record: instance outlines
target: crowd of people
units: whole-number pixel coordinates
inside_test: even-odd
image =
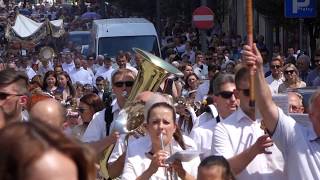
[[[223,180],[246,179],[280,179],[320,179],[320,112],[317,108],[320,104],[320,92],[317,88],[320,84],[320,49],[316,50],[311,66],[311,57],[290,47],[283,55],[280,44],[275,44],[273,50],[269,51],[266,47],[263,36],[258,36],[253,47],[247,46],[241,36],[231,36],[214,29],[207,34],[208,51],[201,51],[198,32],[189,25],[178,21],[173,23],[169,19],[161,41],[162,59],[181,71],[183,75],[170,74],[161,84],[156,92],[146,91],[138,93],[132,103],[127,100],[134,86],[140,86],[137,80],[143,71],[140,65],[145,59],[140,53],[121,52],[115,57],[91,54],[84,56],[73,42],[62,43],[58,54],[50,59],[42,59],[36,50],[24,56],[6,52],[0,65],[0,179],[8,180],[33,179],[78,179],[89,180],[107,178],[101,172],[105,165],[110,179],[197,179],[201,180],[212,179]],[[128,111],[128,106],[132,106],[131,113],[137,113],[142,117],[141,132],[131,135],[120,133],[117,128],[124,111]],[[299,89],[311,86],[314,90],[307,105]],[[286,95],[286,106],[278,107],[272,97]],[[250,106],[250,93],[253,89],[255,93],[256,107]],[[105,150],[113,146],[106,162],[98,164],[99,160],[105,158]],[[307,116],[309,121],[302,123],[296,114]],[[250,76],[254,76],[255,88],[250,88]],[[166,161],[178,152],[185,152],[171,161]],[[141,105],[140,109],[134,108],[136,104]],[[47,47],[51,43],[44,42]]]

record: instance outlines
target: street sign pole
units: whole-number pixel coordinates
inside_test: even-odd
[[[206,52],[208,49],[208,47],[206,35],[206,30],[200,30],[200,36],[201,48],[202,52]],[[201,0],[201,4],[202,6],[206,6],[207,5],[207,1],[205,0]]]
[[[303,47],[303,25],[304,19],[300,18],[299,21],[299,49],[302,50],[303,49],[302,45]]]

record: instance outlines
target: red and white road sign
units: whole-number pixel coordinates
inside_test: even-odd
[[[201,29],[209,29],[213,27],[214,21],[214,15],[213,11],[209,8],[205,6],[201,6],[194,10],[193,14],[192,21],[194,24],[196,28]]]

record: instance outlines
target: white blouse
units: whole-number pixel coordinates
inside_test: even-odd
[[[124,169],[122,176],[122,180],[131,180],[135,179],[141,175],[145,171],[148,169],[151,162],[151,159],[146,156],[147,152],[151,151],[151,145],[152,145],[150,137],[148,138],[142,138],[132,142],[128,148],[126,158]],[[200,163],[200,159],[201,158],[197,157],[188,162],[182,162],[182,165],[185,171],[191,175],[196,178],[197,176],[197,170]],[[165,167],[159,167],[158,171],[150,177],[150,180],[166,180]],[[183,136],[187,149],[196,149],[196,146],[192,139],[186,136]],[[176,141],[173,141],[172,147],[174,152],[181,151],[183,150]]]

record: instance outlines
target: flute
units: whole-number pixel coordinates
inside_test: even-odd
[[[165,150],[163,136],[162,132],[161,131],[160,135],[161,149],[164,150]],[[168,172],[166,167],[165,169],[165,175],[167,180],[170,180]]]

